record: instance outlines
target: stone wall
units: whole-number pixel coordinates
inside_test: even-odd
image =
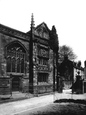
[[[6,57],[5,59],[6,53],[6,46],[12,42],[17,41],[19,42],[26,48],[27,52],[27,60],[26,65],[27,64],[28,67],[28,64],[27,63],[29,63],[28,61],[29,59],[29,54],[28,56],[29,48],[29,41],[26,41],[19,39],[18,38],[9,36],[2,33],[0,33],[0,56],[1,54],[0,59],[1,57],[0,62],[1,60],[0,64],[1,62],[2,64],[3,65],[5,65],[5,66],[2,67],[4,68],[4,74],[6,74],[6,62]],[[28,71],[28,69],[30,68],[27,67],[27,73]],[[0,69],[1,70],[3,69]],[[0,73],[1,73],[1,72],[0,71]],[[2,73],[3,75],[3,72]],[[1,66],[0,67],[1,68]]]
[[[40,94],[45,93],[49,93],[53,91],[53,86],[48,84],[49,85],[40,85],[34,86],[34,94]]]
[[[6,75],[6,62],[4,49],[3,44],[3,40],[1,32],[0,35],[0,77],[5,77]]]
[[[53,84],[53,50],[50,49],[49,52],[49,76],[48,83]]]
[[[22,92],[25,93],[29,91],[29,78],[24,79],[26,78],[22,79]]]

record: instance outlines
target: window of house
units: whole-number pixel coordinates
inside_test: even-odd
[[[48,59],[44,58],[38,58],[38,63],[42,65],[48,65]]]
[[[48,82],[48,73],[39,73],[38,76],[38,82]]]

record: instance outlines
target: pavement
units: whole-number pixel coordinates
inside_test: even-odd
[[[63,100],[67,99],[78,100],[82,100],[86,101],[86,93],[82,94],[73,94],[72,95],[71,90],[63,90],[63,93],[61,93],[55,92],[50,94],[42,95],[35,96],[35,97],[30,94],[24,94],[20,93],[20,94],[17,92],[12,95],[11,99],[9,99],[9,101],[5,103],[4,102],[0,104],[0,115],[17,115],[25,111],[35,109],[39,107],[45,106],[46,105],[51,104],[57,100]]]
[[[53,94],[55,95],[55,100],[59,100],[64,99],[64,100],[66,99],[69,100],[67,99],[76,100],[85,100],[86,102],[86,93],[80,94],[72,94],[71,88],[70,90],[63,90],[63,93],[57,93]]]
[[[36,97],[44,96],[45,95],[50,95],[48,94],[50,93],[38,94],[34,94],[28,93],[24,93],[17,91],[16,92],[12,92],[12,95],[0,95],[0,104],[5,103],[16,101],[22,101],[20,100],[30,99]],[[52,92],[49,94],[53,94],[53,92]]]

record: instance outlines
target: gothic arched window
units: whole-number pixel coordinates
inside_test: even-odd
[[[7,72],[10,72],[11,70],[11,57],[7,57]]]
[[[16,60],[13,56],[12,61],[12,72],[15,72],[15,68]]]
[[[20,73],[24,73],[26,71],[25,68],[26,70],[25,66],[26,52],[26,51],[22,45],[16,42],[9,44],[6,48],[6,52],[7,56],[6,54],[7,60],[7,72],[13,72]]]

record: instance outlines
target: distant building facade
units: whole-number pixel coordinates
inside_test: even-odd
[[[30,48],[29,50],[30,35],[30,31],[26,33],[10,28],[1,24],[0,25],[0,79],[6,78],[9,79],[9,87],[10,87],[12,91],[16,91],[27,92],[30,90],[29,87],[29,56]],[[53,91],[53,52],[50,48],[48,44],[49,36],[49,29],[45,23],[44,22],[34,28],[34,31],[33,36],[34,34],[33,41],[33,92],[36,93],[42,93],[49,92]],[[2,91],[1,87],[0,90]],[[2,82],[1,84],[3,85]]]
[[[79,71],[81,78],[82,79],[84,79],[84,68],[82,67],[78,67],[77,65],[75,66],[74,64],[74,83],[76,81],[76,77]]]
[[[80,66],[79,68],[76,63],[72,61],[67,58],[65,58],[61,64],[59,66],[59,71],[60,75],[63,79],[64,83],[64,88],[67,89],[71,88],[72,84],[76,82],[76,76],[78,72],[79,72],[82,79],[83,79],[84,73],[84,68]]]

